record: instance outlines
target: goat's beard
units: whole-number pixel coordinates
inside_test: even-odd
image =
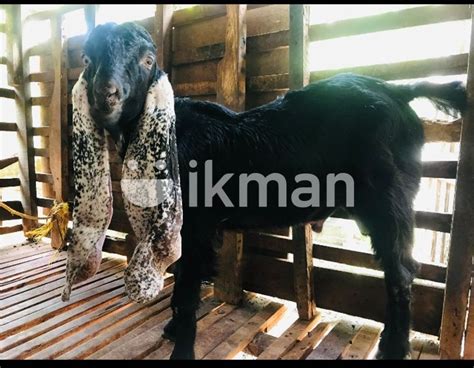
[[[164,74],[150,86],[144,109],[138,120],[136,131],[131,137],[125,156],[121,183],[126,211],[138,242],[130,262],[125,272],[125,287],[130,298],[139,302],[146,302],[156,297],[163,287],[164,276],[168,266],[176,261],[181,255],[181,242],[180,231],[182,224],[182,205],[175,131],[175,119],[173,91],[166,75]],[[103,128],[96,124],[90,114],[90,108],[87,98],[87,83],[81,75],[73,90],[73,163],[75,174],[74,178],[76,193],[73,217],[73,237],[68,249],[68,257],[66,275],[66,283],[62,296],[62,300],[69,300],[72,285],[91,277],[96,273],[100,265],[102,248],[112,215],[112,195],[110,171],[108,161],[108,150]],[[136,199],[138,193],[143,193],[143,183],[157,182],[164,179],[168,184],[161,189],[161,200],[150,204]],[[156,191],[157,186],[145,188],[149,192]]]

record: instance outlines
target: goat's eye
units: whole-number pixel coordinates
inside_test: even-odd
[[[147,56],[144,60],[144,65],[149,69],[153,66],[154,60],[155,59],[151,56]]]
[[[89,65],[91,61],[89,57],[85,55],[82,55],[82,59],[85,66],[88,66]]]

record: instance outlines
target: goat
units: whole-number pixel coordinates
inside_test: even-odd
[[[172,299],[173,317],[164,329],[164,336],[175,341],[172,359],[193,359],[200,281],[214,278],[217,272],[215,250],[222,229],[245,229],[290,226],[311,222],[321,223],[338,207],[345,208],[370,234],[375,255],[384,270],[387,295],[387,313],[378,353],[378,358],[401,359],[409,354],[411,285],[419,265],[412,257],[414,218],[412,203],[418,190],[421,176],[421,150],[424,143],[422,122],[408,104],[416,97],[428,97],[438,108],[451,114],[462,113],[467,105],[465,87],[459,82],[438,85],[424,82],[411,85],[393,85],[379,79],[352,74],[342,74],[331,78],[312,83],[262,106],[238,113],[214,103],[175,97],[176,134],[183,200],[182,255],[175,265],[175,284]],[[92,115],[97,124],[109,131],[123,158],[143,107],[148,87],[163,75],[155,60],[156,48],[148,32],[134,23],[118,25],[111,23],[96,27],[89,36],[84,47],[85,78],[88,82],[87,93]],[[288,184],[287,195],[299,187],[293,181],[299,173],[311,173],[321,177],[334,173],[349,173],[355,182],[355,206],[345,206],[346,191],[336,187],[334,208],[326,205],[299,207],[292,203],[281,207],[277,201],[277,187],[268,185],[268,206],[259,206],[257,187],[248,185],[248,206],[239,206],[239,187],[236,176],[245,173],[271,174],[281,173]],[[225,183],[227,198],[216,198],[211,206],[206,206],[203,196],[199,196],[196,205],[190,205],[189,173],[197,173],[197,188],[205,187],[204,168],[207,160],[212,160],[212,175],[219,178],[228,173],[237,174]],[[327,186],[321,182],[321,192],[326,194]],[[228,198],[234,206],[225,205]]]

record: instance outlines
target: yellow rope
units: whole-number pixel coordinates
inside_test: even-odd
[[[55,201],[53,206],[50,211],[50,215],[46,217],[38,217],[22,213],[13,209],[0,200],[0,207],[4,209],[13,215],[24,219],[35,220],[45,219],[48,221],[38,228],[25,232],[25,236],[38,241],[49,234],[55,227],[60,234],[61,240],[58,249],[60,249],[64,243],[67,231],[67,227],[69,219],[69,206],[67,202],[58,203]]]

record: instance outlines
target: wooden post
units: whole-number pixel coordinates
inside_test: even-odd
[[[31,123],[31,107],[29,99],[29,93],[26,87],[25,73],[28,69],[28,61],[23,58],[22,42],[21,13],[20,5],[14,4],[5,5],[6,19],[7,55],[8,79],[9,85],[13,87],[15,91],[16,113],[18,132],[19,151],[18,156],[20,174],[19,172],[22,205],[25,212],[34,216],[37,216],[35,170],[33,148],[33,138],[30,133]],[[37,221],[23,220],[23,228],[25,232],[38,226]]]
[[[84,13],[85,19],[87,26],[87,32],[89,33],[95,28],[96,18],[96,9],[97,5],[95,4],[88,4],[90,5],[85,5],[84,9]]]
[[[50,109],[50,128],[49,145],[50,167],[53,178],[53,185],[56,201],[61,202],[68,200],[68,151],[67,114],[68,103],[67,98],[68,77],[67,76],[67,46],[62,29],[62,15],[58,14],[51,18],[51,29],[52,57],[54,65],[54,85]],[[52,247],[56,249],[63,245],[58,230],[53,228],[51,235]]]
[[[461,133],[460,149],[455,194],[454,212],[452,217],[451,238],[447,270],[446,284],[440,336],[440,353],[441,359],[461,359],[461,346],[464,335],[468,300],[468,293],[470,284],[474,243],[474,227],[472,222],[474,218],[474,192],[472,188],[474,184],[474,26],[471,30],[471,39],[467,75],[467,84],[468,106],[463,118]],[[474,10],[471,16],[471,24],[474,25]]]
[[[245,108],[245,66],[246,44],[246,5],[239,4],[233,5],[227,4],[227,22],[225,42],[225,55],[218,65],[217,88],[217,101],[231,109],[242,112]],[[214,284],[214,291],[216,298],[231,304],[237,304],[241,302],[243,294],[242,263],[243,251],[243,233],[231,231],[224,231],[222,248],[219,253],[219,261],[220,269],[219,275]]]
[[[314,293],[313,261],[312,254],[313,247],[312,230],[311,225],[306,224],[299,226],[294,226],[292,230],[293,236],[294,262],[293,260],[294,278],[294,288],[298,312],[301,319],[312,320],[316,314],[316,307]],[[289,32],[289,85],[290,89],[298,89],[303,87],[309,83],[310,72],[309,71],[308,54],[309,40],[308,36],[309,24],[309,7],[306,5],[289,5],[289,23],[290,27]]]
[[[156,6],[155,19],[155,25],[156,29],[155,36],[155,41],[157,49],[157,60],[159,67],[171,76],[172,69],[171,71],[172,36],[172,28],[173,6],[172,4],[161,4]],[[170,81],[171,77],[169,77]]]

